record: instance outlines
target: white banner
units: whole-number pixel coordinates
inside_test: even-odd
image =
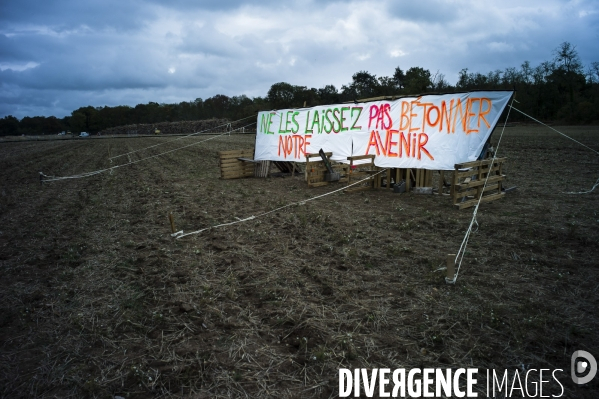
[[[255,152],[255,160],[293,161],[305,163],[305,153],[317,153],[321,148],[326,152],[333,152],[332,160],[347,162],[347,156],[374,154],[376,166],[399,168],[421,168],[437,170],[453,170],[455,164],[476,160],[511,96],[513,91],[478,91],[475,92],[407,97],[392,101],[378,101],[365,103],[328,105],[309,108],[280,110],[259,113]]]

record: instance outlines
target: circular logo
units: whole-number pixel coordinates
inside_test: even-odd
[[[591,381],[595,376],[597,372],[597,363],[595,358],[589,352],[582,350],[578,350],[573,353],[571,357],[571,376],[574,383],[579,384],[585,384]],[[584,376],[578,376],[585,373],[588,373]]]

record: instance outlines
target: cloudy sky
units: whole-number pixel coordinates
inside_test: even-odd
[[[350,81],[353,73],[364,69],[378,76],[390,76],[397,65],[403,69],[418,66],[440,73],[453,85],[461,68],[483,73],[508,67],[519,67],[526,59],[534,66],[553,57],[553,50],[565,40],[574,44],[585,66],[599,59],[599,2],[595,0],[568,1],[550,0],[530,0],[476,1],[470,0],[362,1],[266,0],[262,1],[210,0],[151,1],[129,0],[1,0],[0,5],[0,118],[10,114],[19,117],[41,115],[63,117],[82,106],[134,105],[149,102],[170,103],[211,97],[215,94],[265,96],[272,83],[284,81],[292,84],[319,88],[332,83],[338,88]]]

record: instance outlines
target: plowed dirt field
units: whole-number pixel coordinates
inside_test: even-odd
[[[568,398],[592,398],[599,392],[599,376],[585,386],[575,386],[570,377],[570,355],[577,349],[599,356],[599,189],[579,196],[563,192],[589,190],[599,177],[599,155],[542,127],[515,127],[507,129],[498,154],[507,158],[507,187],[518,186],[501,200],[481,205],[476,233],[472,234],[456,285],[445,284],[445,256],[458,250],[471,219],[472,210],[456,210],[448,196],[400,194],[385,189],[345,194],[341,192],[248,221],[176,240],[170,236],[169,211],[173,214],[177,229],[187,232],[248,217],[339,188],[337,184],[309,189],[302,176],[220,180],[217,151],[253,147],[254,135],[225,136],[95,176],[40,184],[38,172],[62,177],[126,163],[207,138],[185,138],[109,161],[109,157],[172,140],[168,138],[91,139],[0,143],[0,398],[274,397],[336,397],[339,389],[339,368],[441,368],[478,367],[481,382],[487,370],[563,369],[557,375]],[[561,130],[599,151],[599,128],[565,127]],[[561,393],[559,385],[546,383],[544,395]]]

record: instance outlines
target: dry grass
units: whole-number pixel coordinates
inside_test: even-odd
[[[472,212],[455,210],[446,196],[422,196],[379,191],[334,195],[258,219],[179,240],[172,240],[167,213],[173,211],[177,228],[188,231],[256,214],[329,191],[331,187],[308,189],[301,178],[219,180],[217,150],[252,147],[252,137],[224,137],[96,177],[40,185],[36,173],[67,175],[109,166],[108,145],[114,155],[153,144],[164,138],[4,143],[0,145],[0,389],[0,397],[276,397],[335,397],[340,367],[399,367],[562,368],[567,398],[593,397],[599,385],[596,381],[580,389],[567,382],[571,352],[580,348],[598,355],[598,192],[572,197],[561,192],[589,188],[599,176],[598,156],[541,128],[508,128],[500,153],[508,158],[508,186],[519,186],[502,201],[481,206],[478,232],[472,236],[457,286],[444,284],[444,256],[457,251]],[[567,128],[578,139],[597,150],[598,128]]]

